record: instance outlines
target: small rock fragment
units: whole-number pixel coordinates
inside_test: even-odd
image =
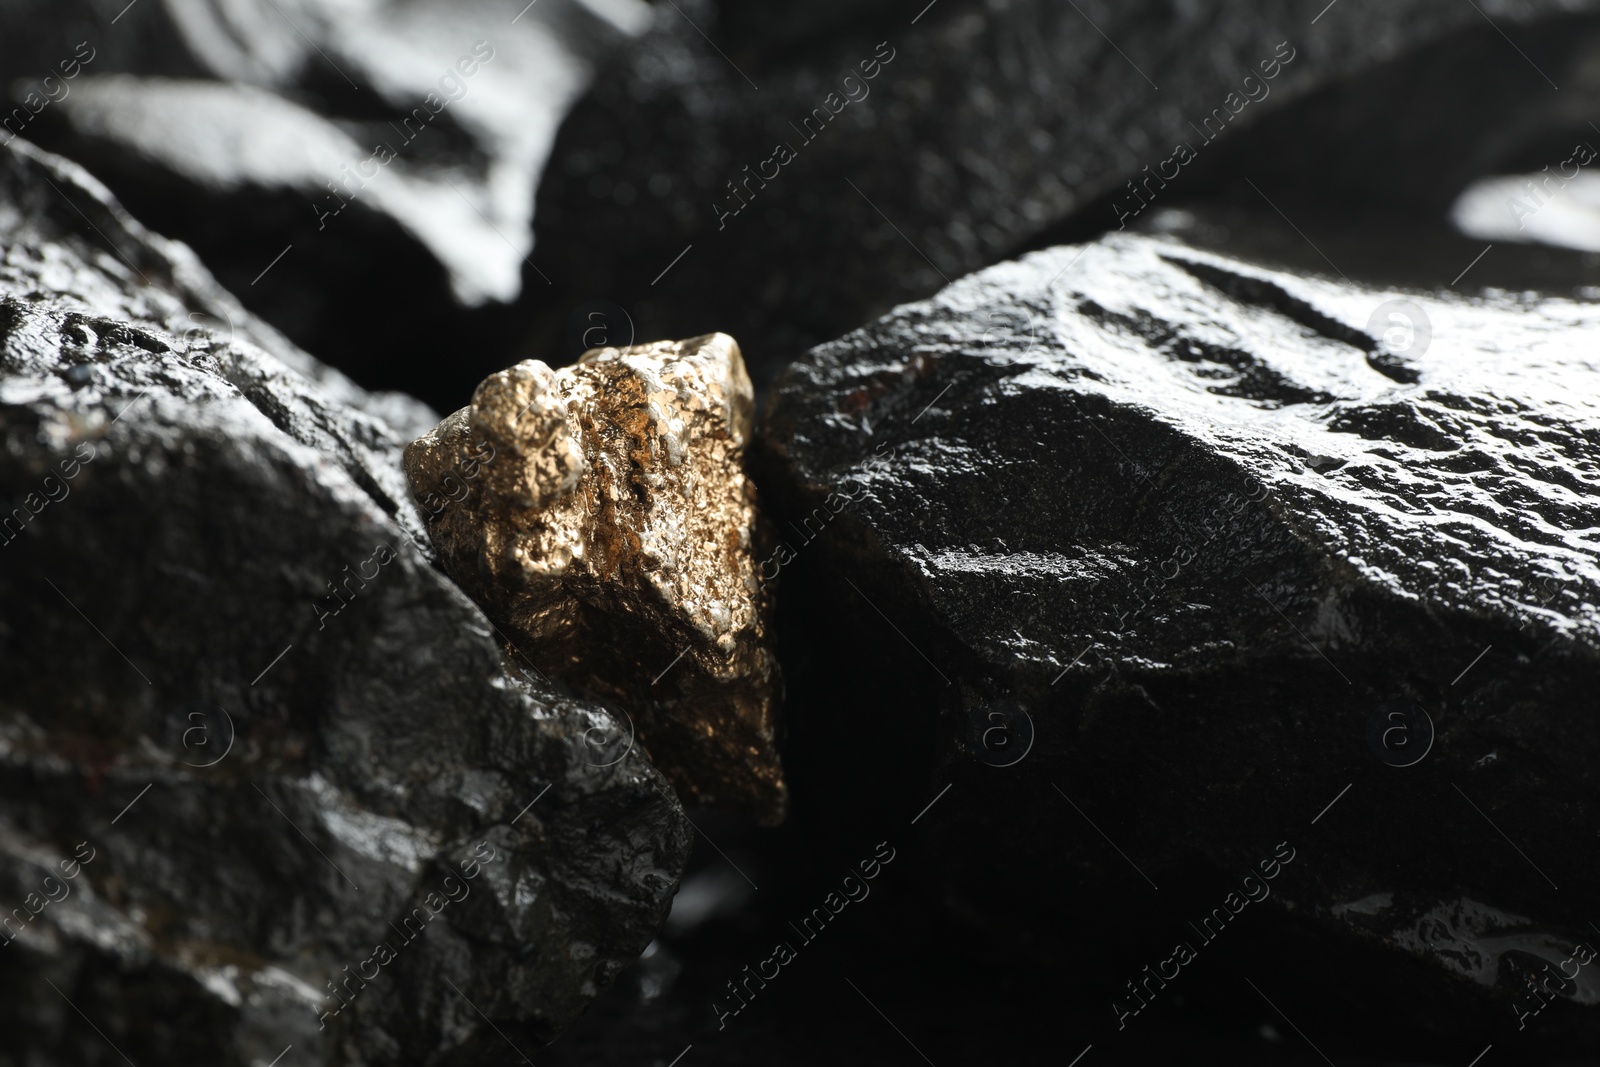
[[[753,421],[752,390],[737,343],[725,334],[711,334],[684,341],[590,350],[576,365],[556,371],[533,359],[486,378],[472,401],[408,447],[404,465],[436,547],[450,572],[540,669],[627,710],[649,754],[688,802],[749,811],[769,825],[782,820],[787,799],[775,739],[779,671],[769,640],[771,599],[759,578],[752,542],[757,533],[754,491],[742,462]]]

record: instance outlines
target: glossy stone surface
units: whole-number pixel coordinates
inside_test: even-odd
[[[458,361],[436,361],[420,373],[397,367],[387,350],[426,338],[439,345],[469,322],[491,333],[494,312],[473,316],[467,310],[515,302],[525,284],[548,287],[533,257],[533,196],[561,121],[616,47],[643,31],[652,14],[643,0],[543,0],[509,7],[491,0],[392,2],[145,0],[108,15],[89,0],[19,0],[0,11],[0,70],[10,109],[36,98],[0,139],[18,134],[89,167],[147,224],[189,242],[229,288],[302,345],[336,359],[359,380],[441,395]],[[480,364],[452,383],[459,398],[485,373]]]
[[[1484,10],[1423,0],[1341,0],[1321,17],[1299,5],[1226,0],[1091,5],[1022,0],[1000,3],[856,4],[848,20],[830,3],[754,21],[742,0],[677,0],[572,110],[539,191],[535,230],[561,314],[550,318],[547,337],[559,336],[570,308],[601,295],[627,309],[641,336],[682,336],[714,325],[742,339],[758,389],[807,349],[1026,248],[1086,239],[1137,221],[1207,186],[1220,168],[1266,213],[1247,176],[1276,201],[1299,187],[1324,204],[1351,197],[1350,224],[1448,201],[1460,184],[1552,126],[1588,130],[1576,110],[1594,110],[1585,89],[1596,41],[1593,0],[1509,0]],[[1316,132],[1219,165],[1252,131],[1278,118],[1281,127]],[[1564,91],[1555,92],[1501,34],[1510,36]],[[1368,77],[1386,65],[1395,73],[1368,90]],[[1181,143],[1198,158],[1184,164],[1174,158]]]
[[[79,168],[16,143],[0,151],[0,635],[0,914],[5,1058],[36,1064],[154,1062],[267,1064],[292,1044],[293,1063],[441,1063],[509,1056],[508,1039],[530,1053],[564,1026],[652,939],[669,906],[693,833],[659,773],[640,757],[606,766],[595,739],[625,733],[625,723],[528,675],[477,608],[431,564],[400,466],[401,440],[435,418],[413,400],[367,395],[243,313],[184,248],[146,232]]]
[[[780,380],[765,437],[765,486],[783,519],[814,524],[790,540],[778,582],[808,670],[789,670],[792,706],[819,740],[789,755],[797,797],[844,811],[914,811],[949,783],[953,792],[920,822],[934,878],[957,912],[1018,951],[1083,951],[1106,919],[1060,903],[1106,898],[1174,940],[1214,902],[1192,887],[1235,881],[1286,839],[1302,857],[1272,884],[1274,936],[1337,960],[1331,973],[1280,976],[1318,1004],[1416,1013],[1421,1024],[1475,1035],[1514,1021],[1528,967],[1593,935],[1574,887],[1594,880],[1600,731],[1583,711],[1600,676],[1600,374],[1592,357],[1596,304],[1534,297],[1439,298],[1380,291],[1255,267],[1163,240],[1124,237],[1039,253],[984,271],[809,354]],[[1593,988],[1570,983],[1534,1041],[1595,1030]],[[1132,1002],[1121,981],[1157,958],[1119,961],[1111,952],[1104,1000]]]
[[[688,803],[750,811],[769,824],[782,820],[787,795],[776,748],[779,677],[770,637],[771,600],[756,564],[757,529],[754,490],[744,475],[744,453],[752,428],[753,400],[738,346],[728,335],[713,334],[685,341],[593,350],[575,365],[556,371],[533,359],[485,379],[472,402],[406,449],[406,470],[440,555],[453,576],[547,673],[629,710],[644,746]]]

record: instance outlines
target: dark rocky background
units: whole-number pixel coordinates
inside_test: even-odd
[[[337,4],[321,0],[15,0],[0,7],[0,85],[10,104],[0,154],[0,502],[8,516],[81,444],[96,458],[0,549],[0,907],[21,903],[82,839],[100,847],[74,892],[0,951],[0,1064],[219,1063],[894,1063],[1567,1064],[1600,1062],[1600,963],[1547,988],[1545,1009],[1526,991],[1596,928],[1599,413],[1594,351],[1600,256],[1575,235],[1593,217],[1574,187],[1538,210],[1574,212],[1572,248],[1462,234],[1451,207],[1480,178],[1539,174],[1600,137],[1600,5],[1574,0],[895,1],[605,0]],[[792,818],[775,831],[677,806],[643,758],[597,759],[592,738],[622,733],[616,717],[537,676],[436,566],[398,468],[398,448],[511,361],[713,330],[737,336],[764,400],[765,436],[753,467],[789,558],[778,575]],[[514,856],[326,1040],[294,979],[338,975],[467,843],[485,838]],[[1136,1016],[1128,990],[1284,840],[1296,859]],[[379,537],[395,547],[373,589],[320,631],[309,604]],[[812,943],[791,929],[883,842],[896,856]],[[893,55],[812,139],[795,128],[868,59]],[[736,1016],[727,987],[786,940],[799,952]],[[730,191],[782,141],[796,152],[734,215]],[[1294,56],[1236,117],[1224,101],[1285,44]],[[240,748],[208,763],[221,707]],[[1185,141],[1197,158],[1133,193]],[[364,184],[351,176],[382,142],[395,152]],[[1227,126],[1209,142],[1195,127],[1221,107]]]

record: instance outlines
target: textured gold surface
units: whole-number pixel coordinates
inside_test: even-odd
[[[755,491],[744,475],[743,454],[753,426],[753,392],[736,341],[721,333],[684,341],[591,350],[576,365],[553,371],[541,361],[527,360],[482,381],[472,402],[407,447],[405,469],[447,570],[544,672],[628,711],[648,753],[689,803],[745,810],[769,824],[782,820],[787,798],[775,738],[779,674],[771,643],[770,601],[755,563]]]

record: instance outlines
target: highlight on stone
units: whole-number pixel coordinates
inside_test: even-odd
[[[557,370],[531,359],[492,375],[478,385],[471,405],[457,411],[405,449],[405,471],[445,568],[538,669],[628,713],[645,750],[687,803],[747,811],[769,825],[783,820],[787,794],[777,751],[779,669],[771,644],[771,598],[758,574],[756,496],[742,465],[755,415],[751,384],[735,339],[717,332],[688,340],[589,350],[576,364]]]

